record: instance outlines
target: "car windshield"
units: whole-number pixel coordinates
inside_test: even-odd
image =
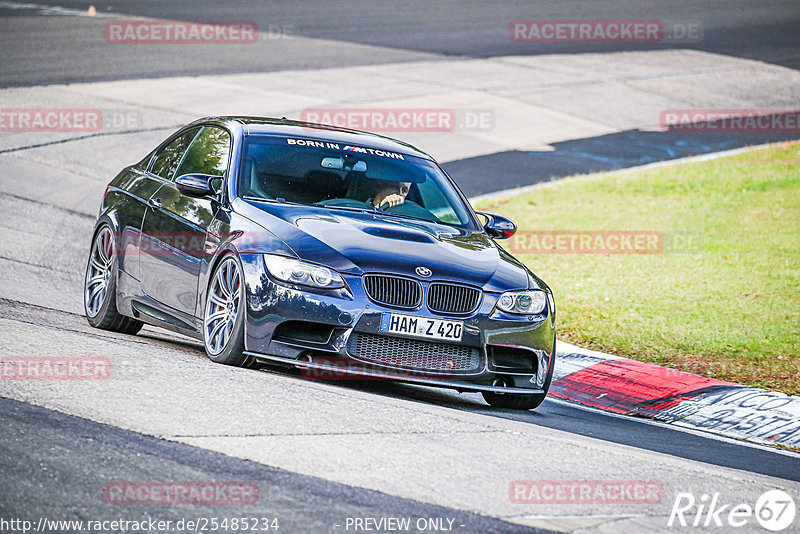
[[[394,216],[418,219],[471,229],[475,229],[467,207],[450,182],[436,164],[423,158],[362,146],[352,146],[324,140],[299,139],[249,135],[245,140],[238,190],[240,196],[244,197],[315,206],[334,209],[379,211]]]

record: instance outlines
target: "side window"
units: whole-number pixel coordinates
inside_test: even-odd
[[[185,152],[191,141],[199,130],[193,128],[171,142],[158,153],[152,167],[151,172],[167,180],[173,180],[175,177],[175,172],[178,167]]]
[[[228,132],[221,128],[206,125],[193,140],[175,174],[175,177],[190,173],[198,173],[222,176],[227,171],[231,140]]]

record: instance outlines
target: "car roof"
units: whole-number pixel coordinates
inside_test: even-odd
[[[315,139],[359,146],[363,145],[372,148],[397,152],[402,154],[420,157],[431,160],[433,159],[430,155],[407,143],[377,134],[333,126],[299,121],[283,118],[279,119],[262,117],[236,116],[219,116],[200,119],[190,124],[214,122],[220,123],[241,128],[243,135],[277,135],[296,138]]]

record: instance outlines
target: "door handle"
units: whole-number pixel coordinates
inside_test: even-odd
[[[153,211],[159,211],[162,207],[161,199],[160,198],[152,199],[152,198],[148,200],[148,204]]]

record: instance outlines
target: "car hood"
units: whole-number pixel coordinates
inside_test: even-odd
[[[402,219],[374,213],[340,210],[248,200],[239,205],[243,215],[263,226],[284,242],[302,259],[330,266],[343,273],[359,275],[366,272],[394,273],[432,281],[436,280],[459,281],[492,291],[527,288],[532,277],[523,265],[499,246],[483,232],[462,230],[448,226],[411,219]],[[415,272],[418,266],[431,270],[431,275],[425,279]]]

